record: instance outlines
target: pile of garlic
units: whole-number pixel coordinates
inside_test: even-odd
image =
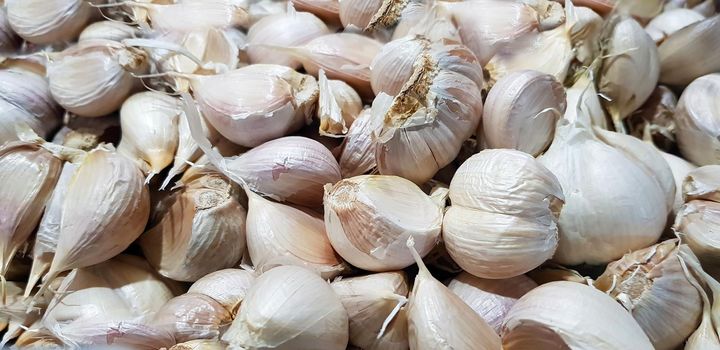
[[[720,6],[716,0],[407,0],[0,0],[0,348],[24,348],[376,350],[663,349],[720,350]]]

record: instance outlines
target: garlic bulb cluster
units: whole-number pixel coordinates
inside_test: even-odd
[[[556,176],[528,154],[513,150],[485,150],[470,158],[459,167],[450,185],[449,195],[452,205],[445,214],[443,222],[443,241],[451,257],[466,271],[478,277],[497,279],[514,277],[529,271],[553,257],[558,244],[558,217],[564,201],[563,191]]]
[[[363,109],[363,104],[361,98],[353,88],[346,83],[340,80],[331,80],[327,78],[323,70],[319,71],[319,90],[318,109],[317,113],[320,120],[319,134],[329,136],[342,135],[348,132],[348,129]]]
[[[248,291],[254,282],[256,278],[255,274],[250,271],[239,269],[223,269],[208,274],[198,280],[188,289],[188,293],[195,293],[207,295],[219,303],[224,307],[232,314],[236,314]]]
[[[557,120],[564,114],[566,105],[565,89],[553,76],[530,70],[522,70],[508,75],[498,81],[488,93],[483,112],[482,128],[484,140],[489,148],[502,148],[515,149],[536,156],[545,151],[551,142]]]
[[[311,13],[291,11],[273,15],[263,18],[251,26],[248,32],[248,45],[247,53],[251,63],[277,64],[297,68],[301,65],[300,61],[290,55],[275,52],[271,49],[262,48],[262,45],[270,45],[284,47],[300,46],[315,38],[331,33],[324,22]]]
[[[281,266],[272,269],[258,277],[246,296],[243,306],[221,339],[231,346],[255,349],[263,348],[308,350],[313,349],[344,350],[348,342],[348,314],[330,285],[315,274],[303,268],[294,266]],[[272,327],[258,327],[258,325],[275,325]],[[283,302],[277,303],[279,297]]]
[[[89,2],[81,0],[60,0],[49,2],[42,0],[6,0],[5,4],[8,20],[13,30],[24,39],[34,44],[48,44],[65,41],[70,41],[76,38],[83,29],[98,13]]]
[[[382,175],[363,175],[341,180],[333,185],[326,185],[324,199],[325,221],[328,237],[333,247],[341,257],[354,266],[371,271],[391,271],[407,267],[413,263],[413,258],[405,245],[408,238],[412,236],[417,243],[419,254],[423,256],[432,250],[439,238],[443,215],[444,202],[441,206],[411,182],[401,177]]]
[[[658,48],[660,63],[660,82],[671,85],[685,85],[702,76],[710,73],[717,72],[720,68],[720,53],[716,48],[720,47],[720,16],[716,15],[689,25],[675,32],[668,37],[664,41]]]
[[[331,285],[340,298],[349,316],[349,334],[350,344],[363,349],[408,349],[406,309],[402,307],[407,302],[408,286],[404,272],[385,272],[365,276],[345,278],[335,281]]]
[[[699,78],[692,82],[683,92],[679,99],[674,118],[676,125],[676,136],[679,148],[683,156],[690,161],[698,165],[717,164],[720,157],[720,141],[718,137],[720,133],[720,119],[717,114],[720,109],[720,102],[716,97],[720,92],[720,74],[711,74]]]
[[[89,25],[79,34],[78,41],[94,40],[98,39],[103,40],[110,40],[120,42],[125,39],[133,38],[138,34],[138,30],[134,27],[126,24],[114,21],[107,20],[105,21],[99,21]]]
[[[654,18],[646,25],[645,30],[656,43],[659,44],[663,42],[667,37],[679,30],[687,26],[705,19],[705,16],[693,10],[684,8],[678,8],[663,12]]]
[[[438,170],[447,165],[457,156],[463,143],[476,130],[481,118],[483,77],[482,70],[475,57],[466,47],[450,42],[432,43],[423,38],[406,37],[387,44],[373,62],[373,88],[379,95],[373,102],[372,108],[373,130],[377,141],[376,160],[379,172],[385,175],[398,175],[420,184],[430,179]]]
[[[682,344],[689,335],[698,327],[702,311],[702,301],[697,291],[688,279],[678,256],[678,240],[669,240],[647,248],[628,253],[620,260],[610,263],[604,273],[595,281],[594,286],[614,298],[630,312],[653,344],[656,349],[674,349]]]
[[[375,155],[376,151],[376,145],[373,139],[371,113],[371,109],[364,109],[357,117],[349,128],[341,147],[341,152],[338,160],[341,173],[343,178],[347,178],[364,174],[376,167]]]

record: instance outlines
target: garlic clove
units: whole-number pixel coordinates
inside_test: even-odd
[[[348,315],[338,297],[328,283],[309,270],[295,266],[280,266],[267,271],[258,278],[248,293],[243,306],[222,339],[233,347],[309,350],[313,349],[344,350],[348,342]],[[281,302],[274,296],[281,297]]]
[[[197,30],[205,30],[211,28],[225,28],[237,26],[247,27],[251,19],[247,9],[235,0],[184,0],[180,2],[165,4],[142,3],[134,2],[130,4],[136,12],[134,20],[159,32],[187,32]]]
[[[720,251],[720,247],[716,233],[720,224],[720,203],[711,201],[693,200],[683,205],[679,210],[673,228],[701,261],[704,268],[713,273],[717,273],[720,266],[720,259],[717,258]]]
[[[249,201],[248,205],[247,230],[247,243],[249,254],[255,268],[262,273],[276,266],[289,265],[300,266],[314,271],[324,279],[332,278],[340,274],[345,268],[344,263],[339,259],[329,241],[321,215],[317,214],[306,208],[294,207],[265,199],[251,191],[246,191]],[[282,216],[283,220],[276,220]]]
[[[440,1],[430,3],[419,1],[412,1],[407,4],[403,10],[392,34],[392,41],[409,36],[413,37],[420,36],[424,37],[433,42],[445,40],[450,40],[458,42],[462,42],[458,29],[453,17],[447,7],[448,3]]]
[[[362,100],[355,90],[346,83],[340,80],[328,80],[323,70],[319,71],[319,90],[318,109],[317,113],[320,120],[320,126],[319,131],[320,135],[327,136],[344,135],[362,110],[363,106]]]
[[[102,39],[107,40],[111,40],[119,42],[125,39],[133,38],[138,34],[138,30],[135,27],[119,22],[107,20],[93,23],[84,28],[79,35],[78,41]]]
[[[413,73],[413,68],[417,59],[428,49],[429,41],[420,39],[406,38],[402,38],[390,42],[384,45],[373,60],[370,66],[371,70],[370,76],[373,92],[377,95],[383,92],[391,96],[397,95],[401,90]]]
[[[224,350],[227,348],[227,344],[221,341],[216,340],[202,339],[195,340],[191,340],[186,342],[176,344],[169,348],[169,350]]]
[[[683,197],[686,202],[697,199],[708,200],[718,202],[720,202],[720,165],[707,165],[695,169],[687,173],[682,186]]]
[[[462,272],[448,283],[448,289],[458,296],[491,326],[496,333],[500,334],[501,326],[506,314],[519,298],[537,286],[535,282],[525,275],[521,275],[507,279],[484,279],[476,277],[466,272]]]
[[[92,7],[90,3],[82,0],[61,0],[49,2],[42,0],[9,0],[5,3],[9,23],[13,30],[24,39],[35,44],[51,44],[74,40],[83,29],[97,14],[97,10]]]
[[[350,344],[363,349],[407,349],[407,323],[405,309],[401,307],[407,302],[408,286],[404,272],[386,272],[357,277],[345,278],[334,281],[331,285],[340,298],[349,315]]]
[[[370,109],[364,109],[358,116],[350,127],[341,146],[341,152],[339,158],[339,166],[343,178],[347,178],[367,173],[371,170],[376,167],[375,157],[376,149],[376,145],[373,139],[373,134]]]
[[[690,172],[697,168],[696,166],[677,156],[664,152],[660,152],[662,156],[668,164],[672,172],[675,183],[676,192],[673,206],[672,216],[675,216],[686,201],[683,198],[683,183]]]
[[[161,306],[150,322],[152,326],[156,327],[172,334],[176,342],[183,342],[198,339],[219,339],[221,332],[232,320],[234,316],[219,303],[210,297],[203,294],[191,293],[187,293],[171,299]]]
[[[60,109],[51,94],[48,83],[44,78],[44,72],[35,73],[19,68],[0,69],[0,113],[3,117],[0,121],[0,145],[8,141],[17,140],[16,124],[25,124],[42,137],[48,139],[61,123],[61,116]]]
[[[210,273],[199,279],[189,287],[188,293],[197,293],[207,295],[219,303],[235,316],[248,291],[256,279],[255,273],[250,271],[239,269],[229,268]]]
[[[660,82],[671,85],[685,85],[702,76],[720,70],[720,54],[716,49],[720,44],[720,16],[715,15],[711,17],[689,25],[668,36],[662,44],[658,46],[658,50],[661,68],[660,75]]]
[[[698,165],[717,164],[720,157],[720,142],[717,137],[720,133],[720,119],[717,114],[720,109],[720,103],[716,97],[720,92],[720,74],[712,74],[698,78],[685,89],[680,97],[674,116],[678,146],[684,158]]]
[[[335,0],[291,0],[291,2],[298,11],[308,12],[314,14],[328,24],[340,24],[339,9],[339,1]]]
[[[354,266],[371,271],[389,271],[404,268],[412,264],[414,260],[404,244],[408,237],[414,237],[418,244],[420,254],[424,256],[434,247],[438,239],[442,222],[442,208],[410,181],[396,176],[374,175],[363,175],[339,181],[334,185],[326,185],[324,201],[326,230],[331,243],[340,256]]]
[[[598,348],[617,349],[653,349],[653,345],[632,316],[610,297],[592,287],[578,283],[562,281],[544,284],[532,290],[519,299],[510,310],[503,323],[502,336],[504,349],[535,349],[539,348],[568,349],[594,349]]]
[[[690,9],[680,8],[664,11],[654,18],[645,26],[645,30],[656,43],[659,44],[663,42],[666,38],[675,32],[689,25],[705,19],[705,17],[699,13]]]
[[[522,70],[510,74],[499,80],[492,88],[487,97],[483,111],[483,134],[488,148],[501,148],[516,149],[537,156],[545,150],[551,142],[557,120],[565,111],[566,96],[564,87],[550,75],[530,70]]]
[[[118,115],[112,114],[107,116],[90,118],[82,117],[75,115],[70,114],[66,115],[63,127],[53,136],[52,143],[85,151],[90,151],[95,148],[101,143],[107,143],[118,144],[121,135],[120,123]]]

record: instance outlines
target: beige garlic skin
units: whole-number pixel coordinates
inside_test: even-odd
[[[720,74],[711,74],[699,78],[692,82],[683,92],[679,100],[674,117],[676,124],[676,136],[679,148],[683,156],[688,160],[698,165],[717,164],[720,159],[720,142],[717,137],[720,133],[720,118],[717,113],[720,109],[720,102],[716,97],[720,92]]]
[[[485,150],[471,157],[459,167],[450,185],[450,198],[452,205],[446,212],[443,222],[443,241],[451,257],[466,271],[478,277],[496,279],[509,278],[528,272],[552,257],[558,244],[558,217],[564,201],[563,191],[557,178],[550,171],[528,154],[519,151],[503,150]]]
[[[24,39],[34,44],[50,44],[74,40],[83,29],[93,18],[97,13],[89,2],[81,0],[60,0],[48,2],[43,0],[6,0],[5,4],[9,22],[14,31]]]
[[[663,42],[666,38],[675,32],[689,25],[702,20],[706,17],[694,10],[683,8],[678,8],[662,12],[654,18],[645,26],[645,30],[656,43],[659,44]]]
[[[480,122],[482,111],[482,70],[473,54],[464,46],[448,41],[433,43],[421,37],[407,37],[387,44],[373,62],[373,70],[381,64],[387,69],[399,69],[396,77],[387,84],[383,83],[374,84],[382,93],[373,101],[372,112],[373,127],[377,143],[376,160],[380,174],[401,176],[419,184],[428,180],[440,169],[448,164],[457,156],[464,141],[470,137]],[[408,53],[417,55],[409,59],[414,63],[406,67],[403,63],[408,61]],[[393,91],[399,85],[399,90]]]
[[[36,73],[28,70],[17,68],[0,69],[0,113],[3,117],[0,121],[0,144],[4,144],[5,142],[18,139],[15,124],[25,124],[41,137],[50,139],[50,134],[61,124],[61,111],[51,94],[48,83],[41,72]]]
[[[707,165],[694,169],[687,173],[682,185],[683,198],[686,202],[689,201],[699,199],[720,202],[720,165]]]
[[[243,307],[221,339],[229,344],[230,348],[259,349],[279,349],[308,350],[315,349],[344,350],[348,342],[348,315],[338,297],[328,283],[312,272],[303,268],[294,266],[281,266],[272,269],[260,276],[248,292]],[[279,297],[283,302],[277,303]]]
[[[684,204],[679,210],[673,227],[682,241],[688,245],[702,263],[704,268],[713,273],[718,273],[720,266],[720,259],[718,258],[720,251],[720,242],[717,236],[718,228],[720,224],[720,203],[712,201],[694,200]]]
[[[391,271],[407,267],[414,262],[409,250],[404,246],[408,238],[412,236],[417,243],[419,254],[424,257],[434,247],[439,238],[444,204],[440,205],[411,182],[401,177],[381,175],[362,175],[339,181],[333,185],[326,185],[324,198],[325,222],[328,236],[333,247],[341,257],[354,266],[371,271]]]
[[[137,35],[138,31],[135,27],[119,22],[106,20],[93,23],[84,28],[82,32],[79,34],[78,41],[101,39],[117,41],[119,42],[125,39],[133,38]]]
[[[149,322],[150,325],[173,335],[176,342],[183,342],[198,339],[218,339],[222,332],[232,321],[233,315],[218,302],[208,295],[190,292],[173,298],[168,301],[157,311]]]
[[[248,291],[256,279],[255,273],[251,271],[240,269],[229,268],[216,271],[208,274],[199,279],[189,287],[188,293],[197,293],[207,295],[219,303],[228,310],[231,314],[236,315]]]
[[[507,313],[519,298],[531,290],[537,287],[537,283],[525,275],[521,275],[507,279],[485,279],[476,277],[466,272],[462,272],[448,283],[448,289],[458,296],[491,326],[496,333],[500,334],[502,323]]]
[[[338,160],[342,177],[347,178],[364,174],[376,167],[375,157],[376,145],[373,139],[373,132],[371,118],[371,109],[364,109],[358,116],[350,127],[341,146],[341,152]]]
[[[291,2],[297,11],[309,12],[315,15],[321,19],[326,23],[331,24],[340,24],[339,9],[339,1],[335,0],[291,0]]]
[[[682,344],[685,340],[699,325],[702,312],[702,301],[697,291],[688,279],[678,256],[678,240],[669,240],[659,244],[627,254],[620,260],[610,263],[604,273],[594,283],[595,287],[606,292],[630,312],[653,344],[656,349],[673,349]]]
[[[319,134],[326,136],[340,136],[345,135],[350,127],[363,109],[363,104],[360,97],[354,89],[346,83],[340,80],[332,80],[327,78],[323,70],[319,71],[319,94],[317,114],[320,120]]]
[[[502,332],[503,348],[508,349],[627,349],[654,349],[652,344],[641,328],[628,312],[610,297],[592,287],[580,283],[561,281],[544,284],[532,290],[519,299],[511,309],[504,320]]]
[[[566,105],[565,89],[553,76],[530,70],[522,70],[508,75],[498,81],[492,88],[488,94],[483,111],[482,131],[488,148],[500,148],[515,149],[536,156],[543,152],[550,145],[558,118],[564,114]]]
[[[335,281],[331,285],[340,298],[349,315],[350,344],[360,348],[370,350],[374,349],[403,350],[408,349],[406,309],[400,307],[407,301],[408,285],[404,272],[386,272],[364,276],[345,278]]]
[[[577,114],[590,117],[592,125],[597,126],[604,129],[608,129],[608,122],[596,88],[594,80],[590,76],[591,71],[587,70],[581,74],[572,86],[566,89],[566,110],[563,118],[573,122],[582,117]]]
[[[658,46],[658,50],[661,68],[659,82],[670,85],[688,85],[694,80],[704,75],[716,72],[720,69],[720,52],[714,48],[720,47],[720,16],[715,15],[701,21],[689,25],[668,36],[662,44]]]
[[[161,209],[153,214],[157,223],[140,237],[140,245],[149,261],[161,275],[179,281],[195,281],[211,272],[234,266],[240,261],[245,250],[245,221],[247,212],[238,200],[238,186],[217,172],[196,177],[184,183],[182,188],[163,200],[160,205]]]

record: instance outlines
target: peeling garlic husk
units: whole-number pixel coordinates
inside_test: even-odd
[[[697,12],[686,8],[678,8],[663,12],[654,18],[645,26],[645,30],[656,43],[659,44],[663,42],[666,38],[675,32],[689,25],[702,20],[706,17]]]
[[[340,24],[339,9],[339,0],[291,0],[291,2],[297,11],[310,12],[329,24]]]
[[[227,344],[221,341],[216,340],[204,339],[198,339],[196,340],[192,340],[174,345],[168,349],[171,350],[224,350],[227,348]]]
[[[375,157],[376,145],[373,139],[373,125],[371,119],[371,109],[364,109],[358,116],[350,127],[342,144],[339,159],[339,166],[343,178],[347,178],[364,174],[376,167]]]
[[[674,217],[678,213],[685,202],[683,198],[683,183],[689,172],[697,168],[696,166],[677,156],[660,151],[661,156],[664,158],[671,170],[675,181],[675,198],[673,204],[673,210],[671,214]]]
[[[720,16],[715,15],[711,17],[689,25],[675,32],[666,38],[662,44],[658,46],[658,50],[660,62],[660,82],[669,85],[687,85],[704,75],[720,71],[720,51],[716,49],[720,47]]]
[[[169,300],[157,311],[148,324],[171,334],[178,343],[198,339],[218,339],[222,333],[232,321],[233,315],[217,301],[207,295],[195,293],[186,293]]]
[[[330,279],[340,274],[345,268],[343,261],[339,259],[329,241],[321,215],[313,212],[309,209],[291,206],[273,202],[247,190],[248,200],[247,233],[247,243],[249,254],[255,268],[261,273],[271,269],[276,266],[289,265],[300,266],[314,271],[324,279]]]
[[[692,82],[683,92],[679,99],[674,118],[676,125],[676,137],[680,151],[685,158],[695,164],[701,165],[717,164],[720,160],[720,141],[718,137],[720,133],[720,101],[716,97],[720,92],[720,74],[712,74],[698,78]],[[720,21],[717,26],[720,27]]]
[[[340,1],[339,12],[339,17],[342,24],[346,29],[351,29],[369,32],[381,33],[395,27],[395,30],[405,31],[399,23],[410,21],[415,22],[419,17],[427,11],[420,10],[421,13],[418,13],[419,8],[427,10],[431,4],[416,0],[406,1],[364,0],[344,0]],[[392,39],[397,38],[395,32]]]
[[[578,115],[589,116],[592,125],[605,129],[608,129],[608,122],[593,80],[591,74],[591,69],[579,74],[580,75],[573,85],[566,90],[567,103],[564,118],[572,123],[582,117]]]
[[[5,4],[8,20],[14,31],[24,39],[34,44],[50,44],[74,40],[87,24],[96,16],[97,10],[92,7],[90,2],[82,0],[61,0],[49,2],[42,0],[6,0]]]
[[[569,24],[569,31],[572,44],[575,51],[576,59],[585,66],[590,66],[600,51],[600,47],[599,40],[602,33],[602,27],[604,22],[603,18],[594,11],[586,7],[576,7],[572,5],[566,5],[566,20]]]
[[[673,227],[682,241],[688,245],[702,263],[704,268],[713,273],[720,271],[720,240],[716,237],[720,223],[720,203],[711,201],[693,200],[683,205],[679,210]]]
[[[674,349],[682,344],[699,325],[702,312],[702,301],[695,287],[689,282],[678,256],[678,239],[663,242],[656,245],[627,254],[620,260],[610,263],[603,274],[595,281],[594,286],[600,290],[606,292],[629,311],[644,331],[657,350]]]
[[[259,276],[246,296],[243,306],[230,327],[221,338],[232,347],[254,349],[268,348],[277,349],[309,350],[314,349],[345,350],[348,342],[348,315],[339,298],[328,283],[309,270],[295,266],[278,266]],[[282,297],[283,302],[279,304],[277,298],[272,296]],[[256,325],[266,325],[261,328]]]
[[[682,185],[683,197],[685,201],[689,201],[699,199],[720,202],[720,165],[707,165],[691,170],[693,171],[688,172]]]
[[[618,131],[625,130],[622,121],[645,102],[656,87],[660,71],[660,63],[656,45],[650,37],[633,18],[624,18],[619,20],[606,39],[608,47],[604,53],[598,88],[599,93],[605,96],[604,104]]]
[[[320,120],[319,134],[325,136],[344,135],[363,109],[363,104],[361,99],[355,90],[346,83],[340,80],[331,80],[327,78],[323,70],[319,71],[319,90],[318,109],[317,113]]]
[[[287,13],[282,13],[269,16],[263,18],[251,26],[247,34],[248,44],[247,53],[251,63],[278,64],[288,66],[295,69],[301,66],[301,62],[293,56],[276,52],[271,49],[265,49],[261,45],[269,45],[285,47],[299,46],[305,44],[311,40],[330,33],[325,23],[313,14],[305,12],[297,12],[293,10]]]
[[[405,268],[413,263],[413,259],[405,244],[408,237],[413,237],[418,244],[420,255],[424,256],[432,250],[439,238],[442,221],[444,202],[441,206],[411,182],[401,177],[382,175],[362,175],[339,181],[334,185],[326,185],[324,203],[326,230],[332,246],[341,257],[354,266],[371,271],[389,271]]]
[[[110,40],[119,42],[123,40],[135,37],[138,33],[137,28],[120,22],[107,20],[93,23],[84,28],[78,37],[78,41],[93,40],[99,39]]]
[[[408,36],[421,36],[425,37],[431,41],[452,40],[458,42],[462,42],[458,29],[453,17],[445,6],[447,3],[440,1],[431,2],[415,1],[410,1],[405,7],[400,16],[392,34],[392,40],[396,40]]]
[[[21,44],[22,40],[15,32],[12,28],[9,22],[8,17],[7,10],[4,6],[0,11],[0,53],[6,54],[7,53],[14,52]]]
[[[553,76],[530,70],[524,70],[511,73],[500,80],[492,87],[486,99],[483,114],[483,125],[482,129],[484,140],[489,148],[505,148],[519,150],[536,156],[545,151],[551,142],[557,120],[564,114],[566,101],[565,90],[560,82],[556,81]]]
[[[182,111],[180,101],[176,98],[156,91],[145,91],[133,95],[123,102],[120,112],[120,121],[122,133],[122,137],[118,147],[118,151],[138,161],[139,166],[145,173],[157,174],[172,163],[178,143],[178,119]]]
[[[8,141],[17,140],[16,124],[25,124],[42,137],[49,138],[51,133],[61,124],[61,114],[60,109],[51,94],[48,83],[41,74],[18,68],[0,69],[0,113],[3,117],[0,121],[0,145]]]
[[[501,326],[506,314],[519,298],[531,290],[537,287],[537,283],[525,275],[521,275],[507,279],[484,279],[476,277],[466,272],[462,272],[448,283],[448,289],[458,296],[491,326],[496,333],[500,334]]]
[[[670,89],[662,85],[658,85],[643,106],[629,116],[628,121],[629,131],[631,135],[641,139],[651,140],[658,148],[668,151],[672,150],[676,145],[675,135],[676,125],[674,120],[674,116],[677,104],[677,97]],[[646,136],[646,129],[649,134]]]
[[[583,276],[578,272],[558,264],[552,262],[548,262],[537,268],[527,273],[527,276],[531,278],[536,283],[539,285],[559,281],[565,281],[584,284],[590,284],[591,280],[590,278]]]
[[[345,278],[335,281],[331,285],[340,298],[341,302],[348,313],[349,319],[350,344],[366,350],[382,349],[395,350],[404,350],[408,348],[406,309],[401,307],[407,302],[408,286],[404,272],[386,272],[364,276]]]
[[[188,293],[197,293],[207,295],[219,303],[228,310],[231,314],[236,315],[248,291],[256,279],[255,273],[247,270],[230,268],[216,271],[208,274],[199,279],[188,289]]]
[[[560,281],[544,284],[532,290],[519,299],[511,309],[504,320],[502,329],[503,349],[535,349],[539,348],[568,349],[637,349],[650,350],[654,347],[639,325],[626,310],[607,295],[589,286],[573,282]]]
[[[443,241],[451,257],[466,271],[478,277],[495,279],[510,278],[532,270],[553,256],[558,244],[558,217],[564,201],[563,191],[557,178],[550,171],[528,154],[519,151],[502,149],[498,150],[485,150],[471,157],[459,167],[450,185],[450,198],[453,205],[446,211],[443,223]]]
[[[211,272],[234,266],[240,261],[245,250],[245,236],[246,211],[237,199],[238,193],[238,186],[220,174],[211,173],[206,175],[202,175],[184,183],[181,189],[162,200],[161,209],[153,214],[156,218],[156,224],[142,235],[139,242],[144,254],[161,275],[179,281],[195,281]]]

